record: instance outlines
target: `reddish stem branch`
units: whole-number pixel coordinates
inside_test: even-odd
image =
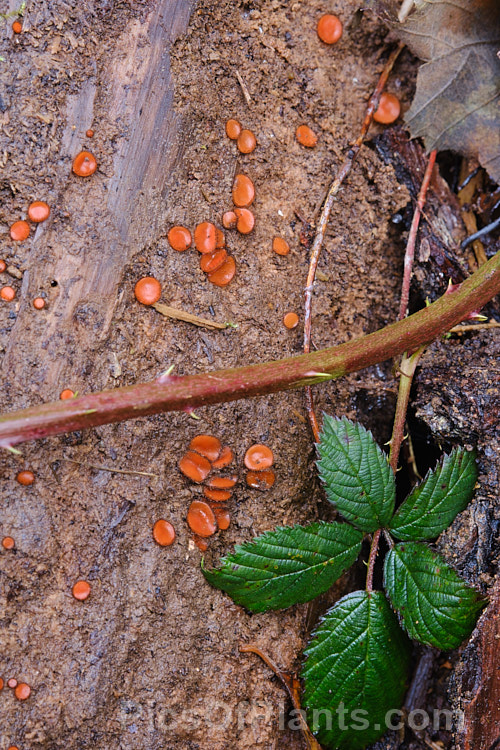
[[[202,374],[181,377],[165,376],[151,383],[140,384],[48,404],[43,404],[0,417],[0,446],[7,447],[30,440],[163,412],[180,410],[191,411],[197,407],[317,384],[329,378],[336,378],[392,358],[429,343],[467,317],[470,312],[481,308],[500,291],[500,251],[458,287],[428,307],[401,321],[368,335],[332,348],[283,360]]]
[[[400,366],[400,379],[393,428],[390,444],[389,464],[395,474],[397,470],[400,450],[404,437],[404,430],[412,382],[415,371],[423,351],[423,347],[409,357],[403,355]]]
[[[411,277],[415,251],[416,240],[421,214],[426,202],[426,196],[432,175],[437,153],[438,151],[434,150],[430,152],[429,158],[417,199],[417,203],[413,217],[406,248],[404,266],[404,271],[400,306],[398,318],[400,321],[406,316],[409,298]]]
[[[318,222],[315,237],[311,249],[310,261],[305,290],[304,337],[303,349],[305,354],[310,353],[312,316],[312,295],[316,272],[325,233],[336,195],[345,179],[348,175],[363,143],[373,119],[373,115],[379,103],[380,97],[395,62],[404,46],[401,42],[388,58],[376,87],[368,103],[360,134],[350,149],[337,175],[330,186],[324,202]],[[309,386],[305,388],[306,406],[311,427],[315,440],[319,442],[319,428],[313,405],[312,393]]]
[[[378,529],[375,533],[372,540],[369,557],[368,564],[367,578],[366,585],[366,591],[370,593],[373,589],[373,580],[374,568],[376,559],[378,552],[378,548],[382,529]]]
[[[400,450],[403,439],[411,387],[415,371],[423,351],[423,347],[409,357],[406,352],[402,358],[400,366],[400,378],[394,423],[390,444],[390,451],[389,462],[394,474],[397,470]],[[404,269],[399,316],[399,320],[405,319],[407,312],[416,241],[421,216],[426,200],[427,193],[435,163],[437,151],[433,150],[430,155],[419,192],[405,251]]]

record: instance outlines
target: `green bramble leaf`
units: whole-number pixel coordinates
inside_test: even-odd
[[[451,524],[457,514],[465,509],[472,497],[477,478],[477,469],[475,461],[475,453],[459,448],[444,456],[439,465],[433,471],[429,471],[424,480],[414,489],[395,514],[389,527],[392,534],[402,541],[431,539],[435,538]]]
[[[363,534],[347,524],[336,522],[330,523],[318,522],[307,526],[281,527],[266,533],[243,545],[236,545],[235,552],[222,559],[222,568],[211,570],[202,569],[207,580],[214,586],[228,593],[235,602],[254,612],[285,608],[295,604],[309,601],[328,589],[356,559],[360,552]]]
[[[309,725],[321,744],[328,748],[343,750],[359,750],[385,733],[387,713],[401,705],[409,672],[411,643],[399,626],[383,592],[358,591],[344,597],[328,611],[305,652],[306,659],[302,672],[304,683],[303,706],[307,709]]]
[[[358,528],[367,532],[375,532],[378,528],[387,526],[393,514],[395,499],[395,482],[393,473],[388,464],[386,456],[374,441],[372,434],[363,427],[345,418],[337,419],[324,415],[323,426],[318,447],[320,459],[317,463],[320,477],[324,483],[327,496],[345,518]]]
[[[480,594],[466,584],[444,560],[425,545],[414,542],[397,544],[386,556],[384,568],[384,585],[394,608],[399,612],[404,627],[412,638],[422,643],[443,650],[450,650],[458,647],[471,632],[475,624],[479,612],[485,603]]]

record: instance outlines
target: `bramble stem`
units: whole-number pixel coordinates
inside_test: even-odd
[[[155,381],[82,396],[70,400],[34,406],[11,414],[0,415],[0,447],[7,447],[26,441],[163,412],[183,410],[189,412],[202,406],[272,393],[319,383],[329,378],[337,378],[395,357],[406,351],[412,351],[432,341],[466,318],[470,312],[481,308],[500,291],[500,251],[454,290],[415,314],[368,335],[331,348],[282,360],[201,374],[181,377],[168,375]]]

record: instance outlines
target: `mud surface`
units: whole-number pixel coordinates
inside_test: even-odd
[[[386,59],[385,29],[371,18],[357,14],[358,3],[339,0],[327,8],[319,1],[211,2],[54,2],[26,3],[22,35],[12,35],[10,18],[2,23],[0,126],[2,256],[20,278],[2,273],[2,283],[16,287],[16,301],[0,305],[0,335],[3,406],[6,411],[57,398],[64,387],[84,393],[152,379],[172,365],[177,375],[284,357],[301,351],[303,315],[296,330],[286,331],[281,320],[289,309],[301,314],[309,254],[300,240],[301,216],[313,222],[335,169],[359,131],[366,103]],[[0,455],[1,502],[0,535],[15,537],[16,550],[0,552],[0,676],[30,683],[32,696],[21,705],[7,688],[0,692],[1,747],[201,750],[301,748],[297,733],[280,727],[279,714],[287,705],[282,687],[256,656],[238,653],[240,643],[256,643],[285,670],[297,669],[308,623],[308,606],[252,617],[206,583],[185,521],[188,504],[200,491],[181,476],[176,464],[194,435],[210,431],[234,449],[240,482],[233,501],[231,526],[212,540],[205,562],[210,565],[236,544],[276,525],[327,517],[330,511],[315,480],[313,445],[300,392],[198,410],[196,420],[186,414],[158,416],[22,446],[22,455]],[[314,292],[313,343],[319,349],[392,323],[397,313],[406,224],[391,221],[410,201],[408,189],[370,143],[363,150],[333,210]],[[210,285],[199,267],[198,252],[175,253],[165,239],[170,225],[217,221],[231,205],[231,184],[238,170],[250,175],[256,186],[255,229],[249,237],[227,232],[227,245],[237,264],[237,276],[225,290]],[[317,409],[359,420],[382,442],[389,438],[397,384],[387,363],[315,390]],[[148,274],[160,279],[166,304],[239,326],[211,332],[167,319],[134,301],[134,282]],[[245,487],[242,458],[247,447],[258,440],[275,451],[277,480],[272,490],[262,494]],[[47,200],[52,216],[23,243],[12,243],[7,230],[33,200]],[[388,85],[408,107],[416,72],[412,57],[404,52]],[[321,44],[315,33],[317,17],[327,9],[344,20],[344,37],[334,49]],[[257,133],[258,149],[245,157],[225,135],[224,124],[232,116]],[[472,343],[456,342],[462,368],[494,356],[486,334]],[[95,153],[100,169],[90,180],[71,175],[71,159],[83,148]],[[159,548],[150,533],[156,519],[170,519],[178,538],[172,548]],[[316,149],[303,149],[293,136],[300,123],[309,124],[320,137]],[[431,407],[424,387],[418,409],[433,430],[442,400]],[[82,604],[71,597],[71,586],[81,577],[92,583],[91,597]],[[481,567],[470,566],[471,575],[491,574],[491,535],[486,538]],[[439,365],[431,384],[440,400],[450,376]],[[283,236],[293,249],[281,258],[270,249],[273,235]],[[32,487],[21,487],[14,478],[21,468],[33,469],[37,477]],[[480,420],[471,442],[486,450]],[[235,76],[238,70],[251,96],[248,106]],[[35,296],[45,296],[47,308],[37,312],[31,304]],[[486,488],[479,503],[497,502]],[[487,376],[473,388],[491,388]]]

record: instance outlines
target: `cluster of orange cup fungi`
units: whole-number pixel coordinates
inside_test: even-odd
[[[199,434],[190,442],[188,450],[180,460],[178,465],[181,472],[194,483],[203,485],[204,500],[195,500],[190,504],[187,515],[187,523],[194,535],[195,544],[204,551],[207,547],[206,539],[215,534],[218,529],[225,530],[229,527],[231,518],[227,505],[238,479],[236,475],[229,474],[225,475],[218,473],[230,465],[234,459],[234,454],[229,446],[223,446],[217,437],[206,434]]]
[[[232,281],[236,272],[235,259],[227,252],[224,232],[212,222],[204,221],[196,226],[193,233],[186,226],[176,225],[170,228],[167,237],[170,247],[178,252],[184,252],[193,246],[200,254],[200,267],[210,282],[219,287],[225,287]],[[236,174],[231,192],[235,209],[224,212],[222,219],[223,229],[235,229],[242,234],[248,234],[254,229],[255,219],[250,207],[255,197],[255,185],[246,174]],[[256,148],[257,141],[253,131],[243,128],[237,120],[231,119],[226,123],[226,135],[236,141],[240,153],[249,154]],[[161,294],[161,284],[152,277],[145,277],[137,282],[135,289],[135,296],[141,303],[151,305],[158,301]]]
[[[253,444],[246,452],[244,458],[244,463],[247,469],[246,480],[248,486],[261,491],[265,491],[271,489],[275,482],[275,475],[272,469],[274,462],[274,456],[272,450],[267,446],[263,444]]]
[[[187,523],[194,535],[195,544],[203,551],[207,549],[207,538],[213,536],[217,530],[226,530],[230,524],[230,515],[227,504],[238,481],[237,474],[219,474],[234,461],[234,454],[229,446],[223,446],[218,438],[212,435],[202,434],[192,439],[188,450],[180,460],[178,465],[181,472],[194,483],[203,485],[204,500],[195,500],[190,504],[187,515]],[[246,451],[244,462],[247,469],[246,482],[249,487],[262,491],[268,490],[274,485],[275,475],[271,467],[275,461],[270,448],[262,444],[254,444]]]
[[[211,222],[205,221],[196,226],[194,232],[194,246],[200,254],[200,268],[206,274],[209,281],[215,285],[221,287],[227,286],[234,277],[236,269],[235,259],[227,253],[224,233]],[[179,252],[183,252],[191,247],[193,243],[193,237],[188,228],[181,226],[173,226],[168,233],[167,238],[171,248]]]
[[[82,151],[74,158],[72,166],[72,171],[77,175],[83,177],[87,177],[93,174],[97,168],[97,162],[94,156],[90,152]],[[41,223],[47,220],[50,215],[50,206],[44,201],[37,200],[29,204],[27,211],[27,216],[30,221],[35,224]],[[10,227],[9,231],[11,239],[16,242],[23,242],[30,236],[30,225],[26,219],[16,220]],[[11,286],[5,286],[0,289],[0,298],[9,302],[15,299],[16,293],[15,289]],[[44,309],[46,302],[43,297],[36,297],[32,303],[35,309],[40,310]],[[15,21],[12,26],[15,33],[20,33],[22,29],[21,22]],[[0,260],[0,272],[6,271],[6,265],[4,260]],[[86,134],[90,137],[89,132],[93,135],[93,131],[88,130]],[[17,24],[20,26],[17,30]]]
[[[14,694],[17,699],[21,701],[26,700],[31,694],[31,689],[30,685],[24,682],[19,682],[16,678],[12,677],[7,679],[6,684],[3,678],[0,677],[0,691],[4,690],[3,689],[5,684],[14,691]]]

